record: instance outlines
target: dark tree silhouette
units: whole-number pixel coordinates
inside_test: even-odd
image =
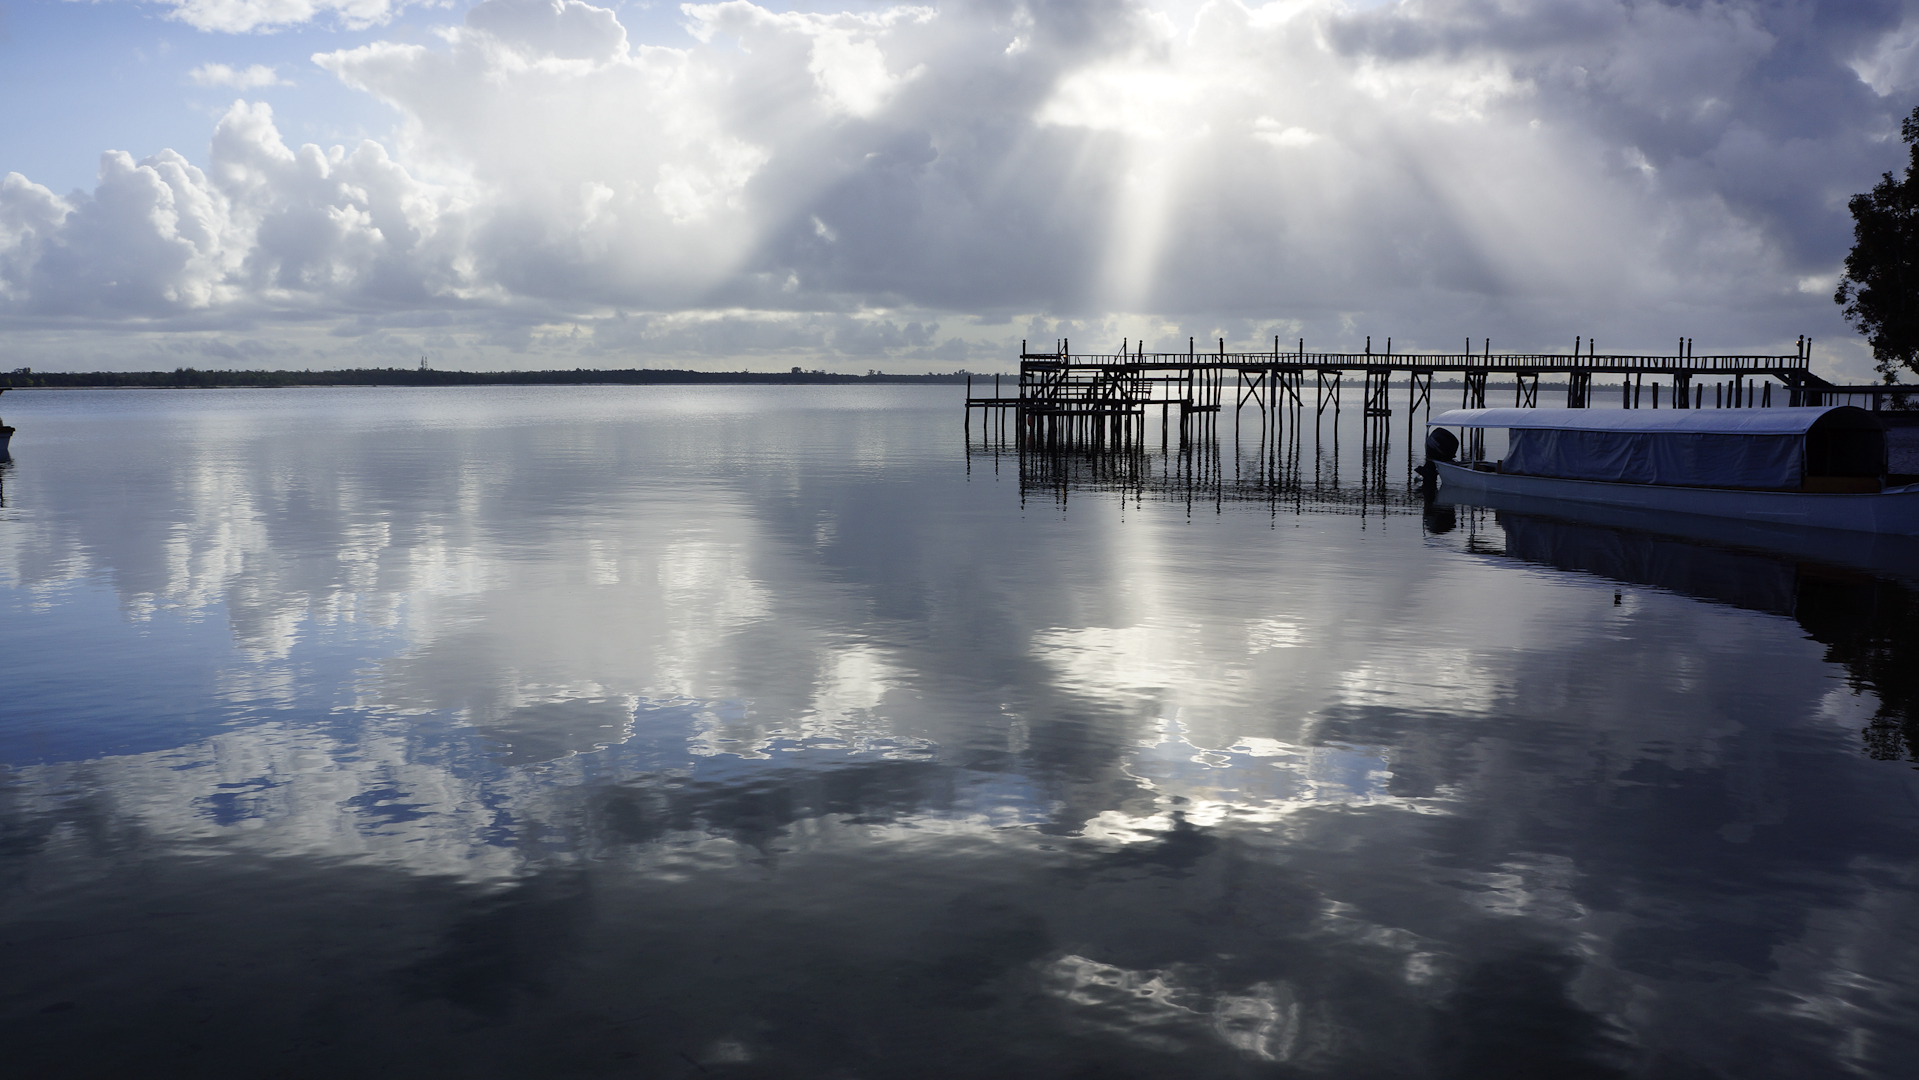
[[[1919,107],[1901,123],[1901,137],[1910,147],[1910,160],[1903,180],[1896,181],[1888,171],[1870,193],[1855,195],[1848,204],[1855,221],[1855,243],[1844,264],[1844,271],[1834,298],[1850,325],[1867,337],[1885,382],[1896,382],[1900,367],[1919,372]]]

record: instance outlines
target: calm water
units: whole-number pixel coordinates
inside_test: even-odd
[[[1910,1077],[1919,993],[1919,780],[1906,738],[1919,683],[1919,610],[1902,551],[1792,537],[1659,536],[1634,523],[1419,504],[1406,490],[1405,427],[1382,454],[1347,429],[1223,432],[1224,452],[1061,464],[965,450],[955,388],[724,388],[14,393],[4,399],[17,461],[0,471],[0,1034],[13,1076],[904,1077]]]

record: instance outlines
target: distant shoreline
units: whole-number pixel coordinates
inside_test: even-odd
[[[430,369],[389,368],[283,371],[235,371],[186,368],[168,372],[0,372],[0,389],[115,388],[168,389],[196,388],[419,387],[509,385],[539,386],[592,385],[965,385],[970,377],[976,392],[983,393],[993,384],[994,373],[851,374],[816,371],[760,372],[726,372],[671,369],[584,369],[482,372]],[[1000,373],[1005,395],[1017,395],[1018,374]],[[1461,389],[1460,380],[1435,380],[1433,390]],[[1567,384],[1540,382],[1538,390],[1563,392]],[[1593,389],[1616,389],[1622,384],[1594,382]],[[1512,382],[1489,379],[1488,388],[1511,386]],[[1409,383],[1398,381],[1389,384],[1395,389],[1405,389]]]
[[[408,387],[514,385],[876,385],[915,384],[964,385],[969,377],[967,371],[915,375],[874,373],[862,375],[808,371],[772,372],[722,372],[658,369],[475,372],[451,370],[390,368],[301,371],[211,371],[186,368],[168,372],[55,372],[21,371],[0,375],[0,387],[12,389],[109,388],[253,388],[383,386]],[[991,374],[970,376],[990,383]]]

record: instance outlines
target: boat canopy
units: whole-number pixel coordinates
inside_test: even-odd
[[[1838,427],[1880,429],[1884,426],[1869,411],[1853,406],[1738,409],[1577,409],[1499,408],[1455,409],[1433,416],[1427,422],[1429,426],[1480,428],[1543,429],[1647,433],[1698,433],[1760,435],[1802,435],[1816,427],[1827,429]]]
[[[1887,471],[1883,425],[1869,411],[1850,406],[1814,407],[1711,410],[1621,410],[1497,408],[1452,410],[1430,418],[1430,426],[1510,429],[1509,451],[1499,468],[1503,473],[1613,482],[1774,490],[1800,489],[1808,476],[1876,478]]]

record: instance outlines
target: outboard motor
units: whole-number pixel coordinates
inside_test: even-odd
[[[1453,461],[1459,448],[1459,440],[1451,431],[1443,427],[1434,427],[1429,429],[1425,444],[1426,462],[1415,469],[1416,473],[1426,480],[1429,484],[1436,479],[1437,471],[1433,463],[1437,461]]]

